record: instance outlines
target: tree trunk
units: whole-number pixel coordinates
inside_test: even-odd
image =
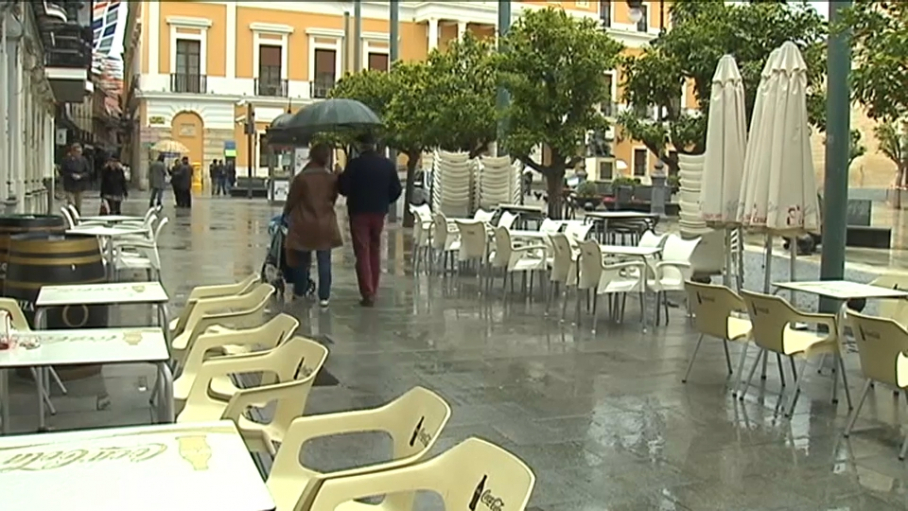
[[[562,195],[564,184],[565,168],[547,168],[544,174],[547,186],[547,201],[548,217],[555,220],[562,219]]]
[[[409,151],[406,153],[408,158],[407,163],[407,168],[405,190],[405,201],[403,215],[403,227],[413,227],[414,223],[414,218],[409,206],[412,202],[415,182],[415,172],[416,166],[419,160],[420,151]]]

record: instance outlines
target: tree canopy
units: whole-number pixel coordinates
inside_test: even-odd
[[[672,27],[658,36],[640,55],[624,57],[621,62],[625,102],[636,107],[626,110],[619,118],[627,135],[644,143],[649,150],[663,158],[672,169],[678,168],[676,159],[665,154],[669,142],[679,152],[696,154],[704,151],[712,78],[721,55],[730,54],[735,57],[743,78],[747,115],[749,124],[762,70],[772,50],[789,40],[795,42],[801,50],[808,68],[808,111],[811,123],[820,130],[825,130],[825,38],[828,32],[827,22],[811,7],[801,3],[769,2],[737,3],[702,0],[678,0],[671,8]],[[690,113],[681,108],[680,98],[685,84],[691,84],[697,104],[688,106],[698,110]],[[659,119],[642,115],[642,107],[656,107]]]
[[[560,9],[549,8],[526,12],[510,29],[503,42],[508,51],[500,55],[499,63],[500,80],[510,95],[510,104],[506,112],[507,131],[503,143],[506,150],[529,167],[543,174],[548,182],[549,216],[560,218],[561,192],[565,170],[579,161],[578,150],[585,146],[588,133],[593,130],[602,130],[608,127],[607,119],[598,110],[598,104],[612,100],[604,77],[606,72],[615,68],[623,46],[608,36],[594,20],[574,18]],[[547,162],[533,160],[531,153],[541,144],[548,148],[550,156]]]
[[[846,27],[851,30],[853,67],[851,77],[854,98],[865,106],[871,118],[888,122],[903,120],[908,116],[908,34],[908,2],[885,2],[857,0],[846,15],[842,29]]]

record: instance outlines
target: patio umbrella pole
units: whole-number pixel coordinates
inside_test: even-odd
[[[731,276],[732,260],[731,231],[727,227],[724,231],[724,237],[725,257],[723,277],[723,285],[730,288]]]
[[[773,238],[772,234],[767,234],[765,244],[764,278],[763,292],[767,294],[770,293],[771,281],[772,253],[772,248]]]
[[[738,244],[737,242],[737,267],[736,278],[738,291],[743,290],[744,274],[744,233],[742,227],[736,228]]]

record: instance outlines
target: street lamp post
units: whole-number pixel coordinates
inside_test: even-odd
[[[507,34],[510,27],[511,17],[511,0],[498,0],[498,51],[502,53],[507,51],[504,38]],[[496,151],[498,156],[503,156],[504,152],[502,143],[507,131],[506,119],[502,116],[499,120],[497,134]],[[509,96],[507,91],[504,87],[499,86],[497,92],[497,97],[496,106],[500,114],[507,109],[509,102]]]

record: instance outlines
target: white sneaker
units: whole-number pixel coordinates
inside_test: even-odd
[[[327,308],[329,305],[329,300],[320,300],[319,303],[320,307],[325,308]]]

